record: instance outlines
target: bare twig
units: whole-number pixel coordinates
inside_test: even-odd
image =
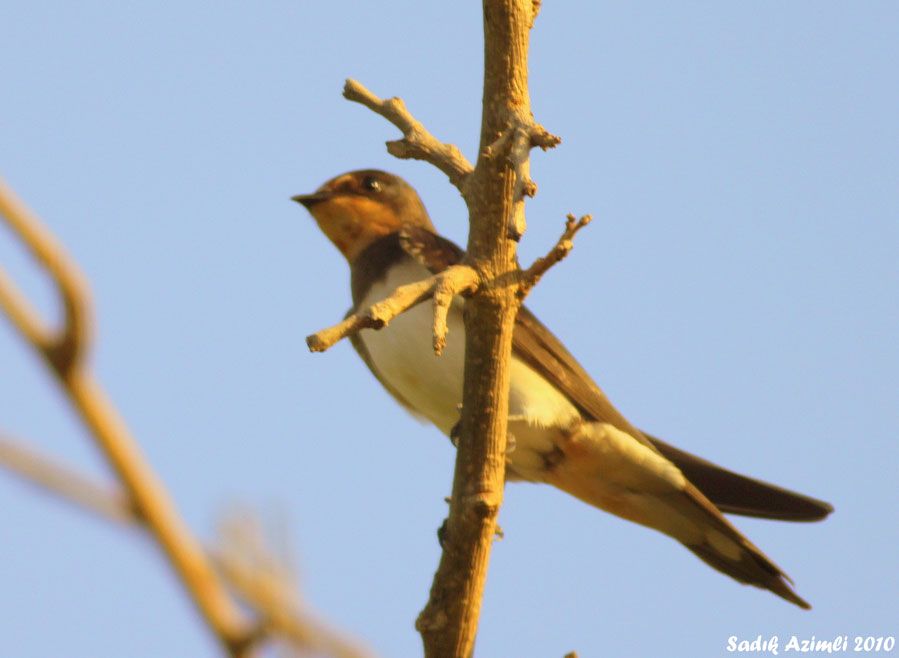
[[[524,299],[530,291],[550,268],[565,258],[573,248],[573,240],[578,231],[590,223],[592,219],[591,215],[585,215],[578,219],[572,214],[568,214],[564,231],[557,242],[547,255],[539,258],[526,270],[522,274],[518,294],[520,298]]]
[[[529,163],[530,149],[538,147],[545,151],[561,143],[561,138],[550,133],[542,126],[533,122],[531,117],[526,118],[516,115],[512,126],[503,131],[495,141],[484,149],[483,154],[486,159],[492,159],[498,156],[505,157],[507,163],[515,172],[513,197],[517,199],[524,197],[534,197],[537,192],[537,185],[530,177]],[[507,237],[517,242],[524,234],[526,227],[523,213],[514,214]]]
[[[450,307],[455,296],[459,294],[470,294],[476,291],[478,282],[478,276],[475,270],[466,266],[453,266],[444,272],[448,273],[452,272],[452,276],[439,276],[433,292],[433,347],[435,354],[440,355],[445,347],[448,330],[447,318]]]
[[[325,351],[344,338],[353,335],[366,328],[379,329],[385,327],[395,318],[408,310],[430,298],[434,298],[434,313],[433,328],[435,353],[440,354],[443,348],[447,331],[446,318],[452,298],[457,294],[469,294],[477,290],[478,276],[475,270],[465,265],[454,265],[439,273],[421,281],[401,286],[385,299],[376,303],[364,310],[350,315],[340,323],[310,335],[306,339],[309,349],[314,352]]]
[[[531,146],[538,147],[544,151],[557,146],[562,142],[561,137],[555,135],[549,132],[541,125],[533,123],[530,135],[531,139]]]
[[[533,25],[537,18],[539,14],[541,8],[542,0],[532,0],[532,15],[530,21],[529,27],[533,29]]]
[[[231,522],[223,534],[219,548],[206,550],[210,561],[228,584],[262,621],[255,631],[257,641],[268,635],[284,641],[297,650],[340,658],[366,658],[372,656],[366,650],[343,638],[339,633],[326,629],[320,622],[312,620],[309,612],[304,610],[287,567],[266,545],[264,536],[248,523]],[[61,464],[21,442],[0,435],[0,466],[5,467],[26,482],[107,520],[142,530],[146,529],[138,511],[129,504],[127,497],[112,487],[99,484],[70,467]]]
[[[457,146],[439,141],[418,121],[409,112],[401,98],[396,97],[383,100],[354,79],[347,79],[343,94],[348,100],[362,104],[394,124],[404,135],[403,139],[386,142],[388,152],[401,159],[419,159],[432,164],[448,176],[451,182],[460,192],[464,192],[464,184],[473,167],[461,152]]]
[[[373,305],[361,312],[351,314],[338,324],[307,336],[306,342],[311,352],[324,352],[342,339],[353,335],[366,328],[377,329],[383,328],[393,319],[402,313],[428,299],[432,294],[436,277],[431,277],[427,279],[397,288],[390,297]]]
[[[509,163],[516,171],[516,195],[534,198],[537,191],[537,184],[529,177],[529,152],[532,147],[530,131],[526,128],[518,126],[512,130],[509,145],[509,151],[508,155]],[[519,240],[524,231],[524,227],[516,232]]]

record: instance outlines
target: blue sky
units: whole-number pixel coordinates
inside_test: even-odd
[[[510,485],[501,517],[505,538],[495,547],[478,646],[478,656],[683,656],[724,656],[727,637],[897,635],[899,589],[895,428],[899,425],[899,193],[898,7],[894,2],[584,3],[546,1],[532,38],[531,90],[536,117],[565,142],[532,162],[540,193],[529,205],[521,261],[528,262],[555,241],[567,212],[595,214],[571,257],[546,278],[528,301],[637,425],[721,464],[832,501],[838,512],[823,524],[795,525],[737,519],[737,525],[792,576],[815,610],[806,613],[713,572],[676,543],[540,486]],[[355,77],[381,96],[400,95],[432,132],[474,156],[479,126],[482,42],[476,3],[80,3],[0,1],[1,40],[0,171],[64,242],[91,280],[98,319],[93,365],[193,529],[208,539],[222,510],[245,504],[288,526],[300,568],[300,587],[313,608],[387,657],[421,653],[414,627],[439,556],[435,533],[445,514],[453,462],[449,442],[393,405],[345,343],[322,356],[307,353],[303,337],[341,317],[349,303],[347,266],[290,197],[348,169],[380,166],[415,184],[442,232],[465,243],[465,206],[441,174],[423,163],[394,161],[383,149],[395,128],[339,95],[345,77]],[[0,617],[9,656],[216,656],[217,649],[153,546],[141,538],[74,511],[0,473]],[[108,472],[55,386],[5,322],[0,322],[0,427],[102,479]],[[49,315],[55,314],[49,287],[1,229],[0,261]]]

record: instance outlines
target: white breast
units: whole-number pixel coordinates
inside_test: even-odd
[[[432,304],[425,302],[393,320],[386,329],[378,331],[366,330],[360,334],[376,369],[416,411],[434,423],[443,433],[448,434],[459,418],[459,406],[462,396],[464,357],[464,331],[461,307],[464,300],[456,298],[448,318],[447,344],[442,356],[435,356],[432,346]],[[515,433],[518,444],[510,457],[513,464],[521,459],[530,462],[535,454],[551,450],[553,437],[536,429],[566,427],[580,415],[570,401],[527,365],[514,358],[511,365],[510,404],[510,431]],[[360,304],[363,308],[385,298],[398,286],[425,278],[431,274],[427,269],[411,260],[392,268],[385,279],[374,284]],[[516,431],[514,427],[523,423],[527,425],[528,431]]]

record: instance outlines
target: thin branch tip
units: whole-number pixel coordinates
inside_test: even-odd
[[[544,151],[557,146],[562,142],[562,138],[549,132],[542,125],[536,124],[533,127],[531,134],[531,142],[532,146],[541,148]]]
[[[572,213],[568,213],[566,217],[566,232],[571,232],[571,237],[573,238],[577,231],[586,226],[591,222],[593,218],[591,214],[586,214],[578,218]]]
[[[310,352],[317,353],[326,351],[329,347],[321,338],[318,334],[313,334],[306,337],[305,341]]]
[[[529,293],[547,271],[566,257],[572,251],[574,244],[574,239],[578,232],[592,221],[592,215],[588,214],[584,215],[579,218],[572,213],[567,213],[564,231],[550,251],[544,256],[539,258],[526,270],[522,272],[518,295],[522,300]]]
[[[482,157],[489,161],[499,156],[505,158],[508,165],[515,173],[515,199],[534,198],[539,188],[529,174],[530,149],[538,147],[545,151],[561,143],[561,138],[548,132],[542,125],[534,123],[532,119],[518,119],[500,133],[498,137],[482,150]],[[507,237],[516,242],[520,241],[525,229],[523,217],[515,217],[514,224],[507,229]]]
[[[324,352],[343,339],[354,335],[364,329],[381,330],[395,318],[430,298],[434,299],[433,332],[433,346],[436,354],[441,354],[446,344],[448,312],[453,299],[456,295],[473,293],[477,289],[478,275],[474,269],[466,265],[454,265],[441,272],[421,281],[398,287],[386,298],[363,310],[351,314],[337,324],[307,336],[306,343],[311,352]]]
[[[466,179],[473,170],[473,166],[465,157],[457,146],[439,141],[408,110],[404,101],[398,97],[382,99],[354,79],[347,79],[344,86],[343,95],[346,99],[363,105],[386,119],[403,133],[403,139],[387,141],[386,145],[388,152],[399,159],[418,159],[430,163],[446,174],[456,188],[463,192]]]
[[[363,99],[367,100],[371,99],[376,101],[376,97],[363,85],[354,79],[348,77],[345,81],[343,92],[343,96],[347,99],[356,102],[363,102]]]
[[[454,266],[439,274],[435,283],[433,295],[433,348],[436,355],[441,356],[445,348],[448,329],[447,318],[452,303],[456,295],[470,294],[476,290],[478,279],[477,273],[473,268],[466,266]]]

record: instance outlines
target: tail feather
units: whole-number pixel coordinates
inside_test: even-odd
[[[768,590],[780,597],[806,610],[811,609],[811,605],[795,593],[790,587],[791,579],[784,573],[763,554],[753,547],[743,551],[738,561],[729,559],[718,552],[709,544],[695,545],[684,545],[708,565],[742,583]]]
[[[769,590],[776,595],[804,609],[810,608],[809,604],[794,592],[785,573],[723,516],[715,504],[664,455],[620,429],[605,423],[585,423],[557,439],[556,446],[559,453],[541,474],[541,479],[601,509],[661,532],[679,541],[710,566],[740,582]],[[527,435],[518,430],[515,437],[522,438]]]
[[[701,540],[681,540],[683,544],[707,564],[742,583],[765,589],[803,609],[811,609],[810,605],[791,589],[792,580],[776,564],[725,518],[694,484],[688,483],[685,488],[686,499],[679,499],[679,505],[686,517],[698,520],[704,517]],[[684,505],[688,499],[691,505]]]
[[[644,434],[659,452],[678,467],[685,476],[721,511],[727,513],[774,520],[797,521],[815,521],[823,519],[833,511],[833,506],[826,502],[748,477],[736,473],[670,445],[648,434]]]

